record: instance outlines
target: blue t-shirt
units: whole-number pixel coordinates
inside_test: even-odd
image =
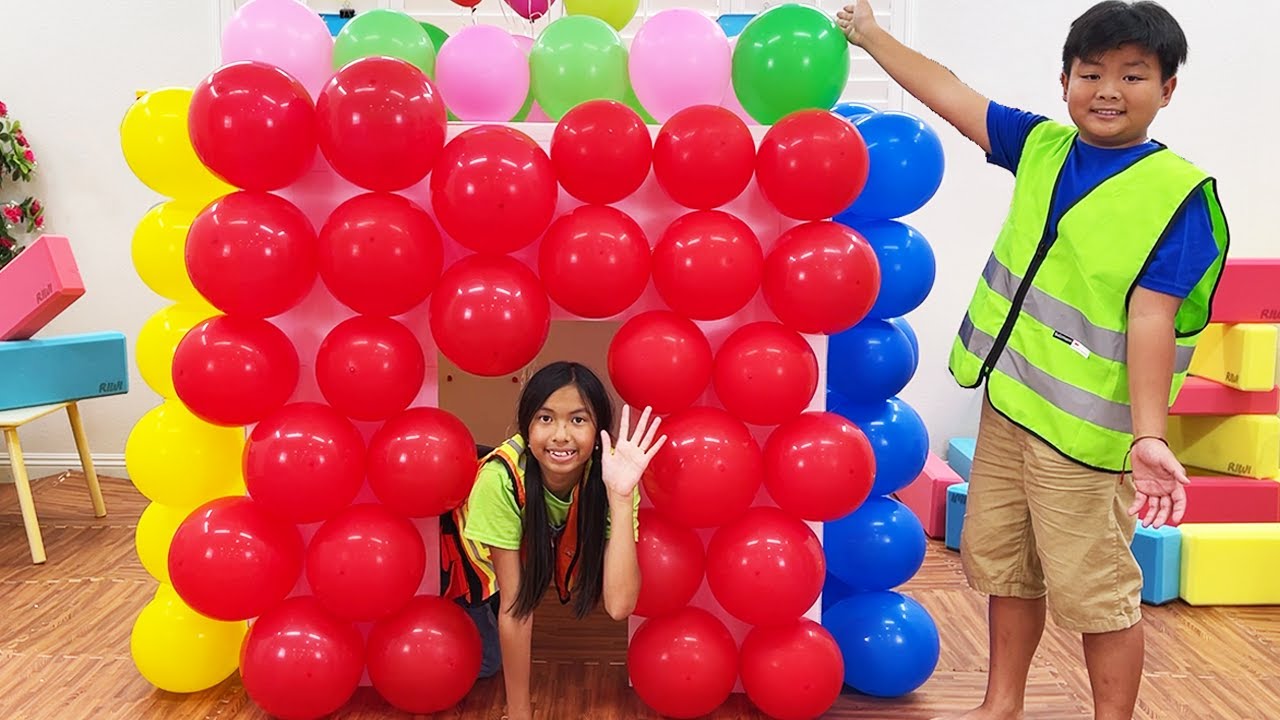
[[[1182,298],[1188,295],[1219,254],[1206,201],[1202,195],[1197,195],[1174,219],[1168,234],[1137,284],[1146,289]],[[1151,141],[1129,148],[1109,149],[1092,146],[1077,138],[1067,158],[1051,208],[1051,221],[1055,223],[1063,210],[1079,199],[1081,195],[1108,177],[1117,173],[1161,146]],[[987,126],[991,150],[987,161],[1015,173],[1028,135],[1045,117],[991,102],[988,107]]]

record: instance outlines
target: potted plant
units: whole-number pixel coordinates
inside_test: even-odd
[[[0,100],[0,269],[12,261],[24,248],[29,235],[39,233],[44,227],[44,206],[37,198],[29,196],[19,199],[5,198],[13,193],[9,192],[16,184],[30,181],[37,166],[36,156],[22,130],[21,123],[9,115],[7,106]]]

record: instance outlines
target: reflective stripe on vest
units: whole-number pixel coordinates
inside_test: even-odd
[[[993,407],[1070,458],[1097,469],[1121,471],[1131,435],[1127,358],[1128,301],[1173,221],[1188,203],[1204,198],[1220,254],[1182,303],[1175,319],[1176,349],[1170,404],[1182,385],[1197,338],[1208,321],[1211,302],[1230,239],[1212,178],[1161,146],[1086,191],[1051,224],[1049,212],[1065,162],[1076,139],[1076,129],[1045,120],[1029,133],[1018,168],[1012,205],[952,348],[949,368],[960,385],[974,388],[984,381]]]

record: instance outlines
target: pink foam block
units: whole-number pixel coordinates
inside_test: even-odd
[[[28,340],[86,292],[67,238],[62,236],[44,235],[30,245],[11,262],[0,271],[0,340]]]
[[[1211,323],[1280,323],[1280,273],[1280,258],[1246,258],[1227,260],[1213,300]]]
[[[1271,523],[1280,522],[1280,482],[1270,479],[1256,479],[1222,476],[1192,476],[1187,487],[1187,510],[1181,523]]]
[[[913,482],[896,493],[897,498],[915,514],[924,528],[926,535],[932,538],[942,538],[945,534],[945,517],[947,498],[947,488],[963,481],[943,459],[931,452],[921,473]]]
[[[1280,413],[1280,387],[1273,387],[1270,391],[1260,392],[1243,391],[1203,378],[1189,375],[1170,411],[1171,415],[1210,415],[1275,414]]]

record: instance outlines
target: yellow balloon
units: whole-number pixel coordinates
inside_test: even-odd
[[[174,535],[179,526],[191,510],[172,507],[153,502],[148,505],[139,519],[135,536],[135,543],[138,556],[142,564],[151,576],[163,583],[170,583],[167,561],[169,549]]]
[[[241,455],[245,441],[243,428],[215,426],[199,419],[177,400],[169,400],[145,414],[132,429],[126,443],[125,458],[127,472],[137,489],[150,500],[177,508],[193,508],[215,498],[245,493],[241,465]]]
[[[189,330],[210,317],[220,314],[216,309],[200,301],[173,305],[158,311],[146,321],[139,332],[136,344],[136,354],[139,371],[143,379],[149,387],[164,398],[169,399],[176,397],[172,376],[172,364],[175,351],[179,343]]]
[[[564,0],[564,7],[567,15],[585,15],[597,17],[612,26],[615,30],[622,31],[634,17],[638,8],[639,0]]]
[[[238,669],[239,652],[248,627],[246,622],[227,622],[210,619],[194,611],[183,602],[171,585],[162,584],[151,602],[139,613],[131,631],[130,648],[135,665],[143,677],[158,688],[174,693],[191,693],[207,689],[220,683]]]
[[[192,284],[185,265],[185,244],[189,227],[203,207],[174,200],[157,205],[147,212],[137,226],[132,239],[132,259],[138,275],[151,290],[162,297],[176,301],[203,300]]]
[[[164,196],[204,204],[235,189],[211,173],[199,160],[190,141],[187,122],[192,93],[190,88],[165,88],[150,92],[134,102],[125,115],[120,128],[122,150],[126,161],[132,171],[144,184]]]

